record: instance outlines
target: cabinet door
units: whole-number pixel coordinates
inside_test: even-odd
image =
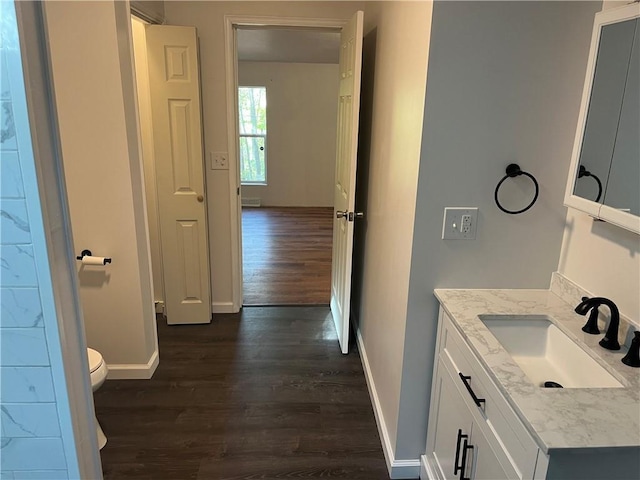
[[[471,431],[472,419],[471,415],[455,386],[453,378],[440,360],[438,367],[434,384],[436,391],[435,399],[437,404],[430,406],[436,409],[435,425],[431,426],[434,432],[430,437],[430,441],[428,446],[427,457],[433,469],[444,479],[450,479],[459,478],[460,472],[455,468],[456,453],[458,453],[458,465],[460,465],[463,441],[459,436],[459,429],[463,435],[470,435]]]
[[[520,478],[518,472],[507,462],[501,462],[497,455],[492,449],[488,440],[477,423],[474,423],[470,443],[472,449],[467,450],[464,478],[469,478],[475,480],[507,480]],[[506,455],[501,451],[502,456]]]

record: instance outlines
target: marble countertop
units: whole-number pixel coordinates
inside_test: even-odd
[[[628,349],[624,344],[621,351],[612,352],[597,345],[603,335],[590,335],[580,331],[587,318],[575,314],[569,301],[571,287],[556,281],[551,290],[486,290],[436,289],[435,295],[458,329],[544,452],[562,449],[640,447],[640,368],[628,367],[620,361]],[[547,389],[534,385],[477,316],[481,314],[549,315],[556,322],[559,328],[580,345],[600,364],[623,384],[625,388],[579,388]],[[621,326],[621,342],[634,327],[625,322]],[[584,293],[574,291],[574,296]]]

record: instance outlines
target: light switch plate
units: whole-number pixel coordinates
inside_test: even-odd
[[[453,240],[472,240],[476,238],[476,233],[478,213],[478,208],[474,207],[445,207],[444,213],[442,235],[442,239]]]
[[[227,152],[209,152],[211,168],[213,170],[228,170],[229,166],[228,165],[228,156]]]

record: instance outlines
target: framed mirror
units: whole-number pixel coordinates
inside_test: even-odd
[[[604,11],[596,14],[581,107],[565,196],[565,205],[582,211],[594,217],[640,233],[640,3],[635,3],[622,7]]]

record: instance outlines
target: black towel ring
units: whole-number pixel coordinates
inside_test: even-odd
[[[513,215],[523,213],[530,209],[536,203],[539,193],[539,186],[537,181],[533,175],[520,169],[519,165],[515,164],[509,164],[506,168],[506,174],[499,182],[496,187],[494,195],[495,202],[499,209],[505,213]],[[508,178],[513,178],[521,175],[525,175],[531,179],[535,187],[535,194],[533,200],[523,209],[514,211],[505,209],[499,202],[498,195],[499,190],[503,182]]]
[[[602,183],[598,176],[597,176],[589,171],[582,165],[580,165],[579,169],[578,178],[587,177],[591,177],[596,180],[598,187],[598,194],[596,200],[595,198],[595,202],[599,202],[600,199],[603,191],[603,188]]]

